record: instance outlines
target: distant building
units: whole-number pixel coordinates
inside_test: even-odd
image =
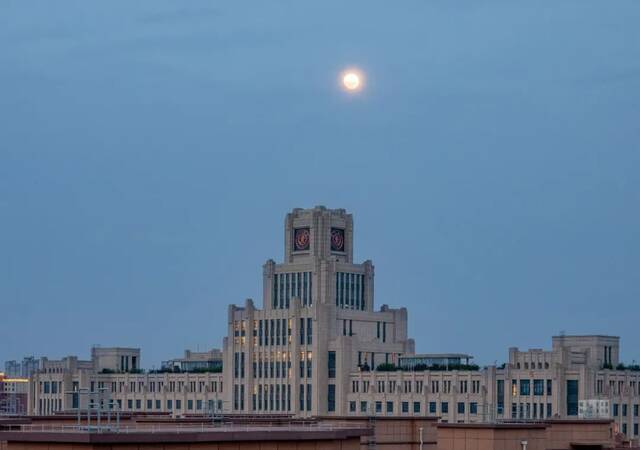
[[[14,360],[5,362],[5,376],[13,378],[29,378],[34,372],[38,370],[39,360],[32,356],[27,356],[29,357],[24,357],[22,361],[20,362]]]
[[[27,414],[28,410],[29,379],[23,378],[19,378],[7,377],[4,373],[0,372],[0,415],[22,415]]]
[[[162,362],[162,369],[170,371],[183,372],[212,371],[222,371],[223,357],[222,352],[218,349],[212,349],[205,352],[194,352],[189,350],[185,350],[184,357],[170,360]]]
[[[136,348],[127,348],[115,347],[111,348],[93,347],[91,351],[92,355],[93,369],[98,372],[135,372],[140,370],[140,349]]]
[[[419,354],[407,356],[402,356],[398,358],[398,367],[411,370],[417,367],[428,368],[428,367],[455,368],[460,368],[463,366],[469,366],[473,356],[465,354],[450,353],[448,354]]]
[[[167,367],[180,367],[181,373],[139,373],[140,352],[136,349],[93,349],[91,362],[71,357],[56,362],[41,359],[40,371],[32,376],[29,412],[49,414],[101,402],[125,411],[170,412],[176,416],[219,410],[230,413],[258,415],[289,414],[299,417],[322,416],[436,417],[442,424],[580,419],[580,400],[608,401],[616,428],[629,437],[638,437],[640,394],[640,367],[621,365],[619,337],[597,335],[553,336],[550,350],[509,348],[506,364],[478,369],[467,354],[415,354],[415,343],[408,335],[406,308],[375,307],[373,262],[356,263],[353,259],[354,230],[352,216],[344,210],[319,207],[311,209],[295,209],[285,217],[283,263],[267,260],[263,267],[262,309],[248,298],[242,306],[231,305],[228,309],[228,331],[223,343],[223,373],[193,373],[193,369],[214,360],[216,355],[186,354],[184,358],[167,362]],[[77,394],[84,388],[93,394]]]

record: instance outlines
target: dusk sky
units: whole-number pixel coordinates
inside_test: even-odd
[[[418,352],[467,352],[481,365],[505,362],[509,347],[548,348],[555,333],[620,335],[623,362],[640,362],[640,4],[637,0],[337,1],[172,1],[0,0],[0,362],[29,355],[57,358],[70,354],[88,358],[91,345],[141,347],[143,367],[151,368],[190,349],[221,348],[230,303],[242,304],[248,296],[261,305],[262,265],[269,257],[282,262],[284,216],[293,207],[345,208],[355,216],[355,260],[373,259],[376,271],[375,303],[409,309],[409,331]],[[367,74],[364,90],[351,95],[338,88],[339,73],[353,66]]]

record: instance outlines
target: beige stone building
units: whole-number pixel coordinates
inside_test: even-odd
[[[40,370],[32,376],[29,397],[29,413],[46,415],[83,409],[125,411],[168,412],[176,416],[187,414],[208,413],[223,410],[223,387],[222,374],[210,372],[182,373],[163,371],[153,371],[145,372],[139,369],[140,353],[139,349],[122,348],[101,348],[97,351],[92,348],[92,359],[84,362],[73,356],[54,361],[43,358]],[[137,360],[136,367],[131,363]]]
[[[135,349],[102,349],[92,352],[91,362],[71,357],[58,362],[48,361],[33,378],[31,385],[30,410],[41,415],[74,408],[90,395],[74,394],[81,389],[103,393],[102,401],[111,402],[123,410],[165,412],[180,415],[216,410],[237,414],[289,414],[297,416],[415,416],[438,417],[441,422],[464,423],[580,418],[580,401],[600,400],[606,403],[619,431],[631,437],[638,437],[639,367],[620,367],[619,337],[601,336],[553,336],[551,350],[510,348],[505,365],[480,368],[471,364],[469,354],[415,355],[414,342],[408,336],[406,308],[375,307],[374,267],[371,261],[353,261],[353,217],[344,210],[319,207],[293,210],[285,218],[283,263],[268,260],[263,267],[262,309],[249,298],[241,305],[228,307],[228,333],[223,343],[223,373],[139,373],[140,352]],[[58,383],[53,393],[52,383]]]

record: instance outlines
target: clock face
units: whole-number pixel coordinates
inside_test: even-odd
[[[332,228],[331,231],[331,251],[341,252],[345,252],[345,246],[344,229]]]
[[[310,228],[298,228],[294,230],[294,251],[304,251],[309,250],[310,244]]]

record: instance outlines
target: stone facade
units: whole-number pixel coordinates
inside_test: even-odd
[[[263,273],[263,309],[257,309],[252,300],[247,300],[244,307],[229,306],[229,333],[224,342],[225,357],[224,378],[231,381],[224,397],[234,413],[289,413],[304,416],[332,413],[347,414],[345,398],[349,391],[350,373],[361,367],[372,367],[381,362],[396,363],[399,355],[414,352],[414,342],[407,337],[407,309],[392,309],[385,305],[378,311],[374,311],[374,269],[370,260],[357,265],[353,260],[353,218],[343,210],[328,210],[322,206],[309,210],[294,209],[285,219],[284,264],[277,264],[271,259],[265,263]]]
[[[71,359],[53,364],[59,371],[42,370],[32,378],[30,411],[43,414],[72,408],[75,389],[101,389],[124,410],[168,412],[177,415],[204,412],[210,405],[227,413],[267,415],[288,414],[299,416],[412,416],[437,417],[442,423],[474,423],[522,420],[577,419],[579,400],[608,400],[617,430],[631,437],[638,436],[638,417],[640,370],[619,370],[619,338],[611,336],[554,336],[550,350],[510,348],[505,365],[475,368],[467,364],[430,367],[415,363],[412,369],[398,370],[400,363],[415,354],[414,341],[408,337],[406,308],[375,307],[374,267],[371,261],[353,262],[353,217],[344,210],[317,207],[310,209],[295,209],[284,218],[284,263],[268,260],[263,267],[262,309],[248,298],[242,306],[230,305],[228,311],[228,333],[223,343],[223,373],[140,374],[126,373],[100,373],[95,363]],[[44,392],[45,383],[57,381],[56,394]],[[437,360],[438,355],[423,355],[422,359]]]

